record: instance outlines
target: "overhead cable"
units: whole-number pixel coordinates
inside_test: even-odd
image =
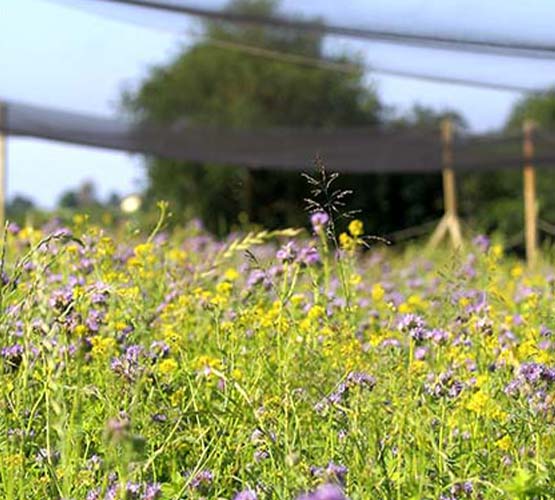
[[[543,93],[546,89],[518,85],[455,77],[436,75],[384,67],[372,64],[360,64],[337,61],[332,59],[311,57],[293,53],[278,51],[261,47],[195,34],[201,41],[220,48],[239,51],[250,55],[262,57],[276,61],[330,70],[348,74],[358,74],[363,70],[385,75],[433,82],[437,83],[461,85],[485,89],[521,93]]]
[[[413,33],[391,30],[383,30],[330,24],[317,21],[303,20],[278,16],[272,16],[235,12],[227,10],[217,10],[184,4],[169,3],[162,0],[88,0],[91,1],[127,5],[189,15],[215,21],[222,21],[246,25],[254,25],[288,29],[325,35],[335,35],[353,38],[437,49],[443,49],[477,53],[485,53],[517,57],[540,59],[555,59],[555,45],[534,43],[522,41],[516,42],[458,37],[430,34]]]

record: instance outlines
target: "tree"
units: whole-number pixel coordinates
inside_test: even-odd
[[[324,57],[322,36],[262,27],[241,27],[210,22],[203,27],[207,38],[186,49],[168,65],[154,68],[136,91],[126,93],[123,100],[124,106],[136,115],[162,124],[185,119],[194,124],[244,128],[297,126],[316,127],[351,126],[376,124],[379,118],[380,108],[376,94],[364,84],[362,71],[358,74],[348,75],[328,69],[301,66],[216,46],[209,41],[216,39],[319,58]],[[306,192],[304,182],[297,173],[257,172],[223,165],[202,165],[157,159],[147,162],[148,196],[151,200],[162,198],[171,201],[175,213],[199,215],[213,231],[224,232],[236,221],[241,212],[248,212],[250,219],[268,226],[300,223],[304,219],[301,208]],[[271,15],[277,11],[277,2],[265,0],[235,0],[227,8],[234,11]],[[363,195],[372,197],[372,191]]]
[[[523,98],[514,106],[506,125],[506,130],[518,131],[522,130],[522,127],[525,120],[529,119],[533,121],[544,130],[555,130],[555,87],[544,93],[530,95]]]
[[[62,193],[57,204],[61,208],[78,209],[88,208],[99,205],[96,194],[96,187],[92,181],[86,180],[75,190],[68,190]]]
[[[396,127],[425,127],[439,129],[440,124],[443,119],[448,118],[451,120],[456,129],[463,130],[467,129],[468,125],[466,119],[457,111],[450,109],[446,109],[441,111],[437,111],[430,107],[417,103],[416,102],[409,111],[400,117],[396,117],[391,120],[391,126]]]
[[[6,208],[6,212],[8,219],[12,220],[16,220],[20,221],[24,219],[25,215],[35,209],[35,205],[32,199],[22,195],[15,195],[11,201],[7,204]]]

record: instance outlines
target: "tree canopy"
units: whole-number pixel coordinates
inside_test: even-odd
[[[211,22],[204,25],[204,36],[197,42],[186,48],[169,64],[153,68],[139,88],[124,95],[124,106],[135,114],[162,123],[184,120],[196,124],[244,128],[292,126],[323,127],[372,125],[379,121],[381,108],[376,94],[363,78],[363,73],[345,74],[326,68],[302,66],[214,45],[213,40],[223,40],[318,58],[324,58],[323,38],[319,35],[293,32],[262,27],[241,27]],[[297,173],[249,172],[245,169],[220,165],[198,165],[157,159],[149,161],[147,167],[150,197],[168,199],[177,212],[200,216],[214,231],[225,231],[245,211],[251,220],[270,226],[298,222],[304,194],[304,182]],[[265,0],[234,0],[227,8],[237,11],[271,15],[279,8],[276,2]],[[342,57],[338,59],[356,64],[356,60]]]
[[[521,130],[525,120],[532,120],[538,125],[546,130],[555,130],[555,88],[540,94],[532,94],[521,99],[514,107],[507,122],[506,128],[510,130]]]

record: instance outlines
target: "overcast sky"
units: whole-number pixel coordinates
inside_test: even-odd
[[[155,14],[127,7],[118,7],[96,0],[0,0],[0,98],[78,111],[107,115],[115,114],[122,89],[136,86],[147,73],[149,67],[166,62],[185,44],[190,42],[186,31],[198,26],[198,21],[180,16]],[[333,23],[474,37],[484,39],[501,37],[516,42],[523,41],[555,44],[555,35],[552,22],[555,17],[555,1],[447,0],[319,0],[285,0],[282,7],[286,11],[320,15]],[[62,191],[77,186],[85,179],[94,180],[102,197],[113,191],[124,194],[139,190],[143,179],[140,156],[19,138],[8,140],[8,195],[24,194],[45,207],[53,207]],[[379,67],[532,86],[549,85],[555,80],[555,62],[446,52],[328,38],[327,50],[357,52],[370,64]],[[404,111],[416,102],[438,109],[455,108],[465,116],[474,130],[481,131],[502,126],[519,94],[424,82],[375,74],[368,77],[385,104]],[[184,3],[218,8],[224,3],[220,0],[191,0]]]

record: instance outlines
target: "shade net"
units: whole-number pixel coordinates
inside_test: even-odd
[[[406,173],[433,172],[442,170],[442,145],[439,129],[422,127],[394,129],[380,128],[309,129],[293,128],[242,130],[194,126],[185,121],[168,125],[141,123],[81,114],[19,103],[9,102],[3,105],[4,111],[0,126],[0,131],[7,135],[39,138],[74,144],[104,148],[187,162],[243,166],[253,169],[262,169],[304,171],[310,170],[316,156],[321,157],[328,169],[341,172],[358,173]],[[452,150],[454,159],[453,168],[457,170],[485,170],[505,168],[520,168],[523,164],[521,134],[508,135],[458,135],[454,138]],[[535,165],[555,167],[555,135],[539,131],[534,134]]]

